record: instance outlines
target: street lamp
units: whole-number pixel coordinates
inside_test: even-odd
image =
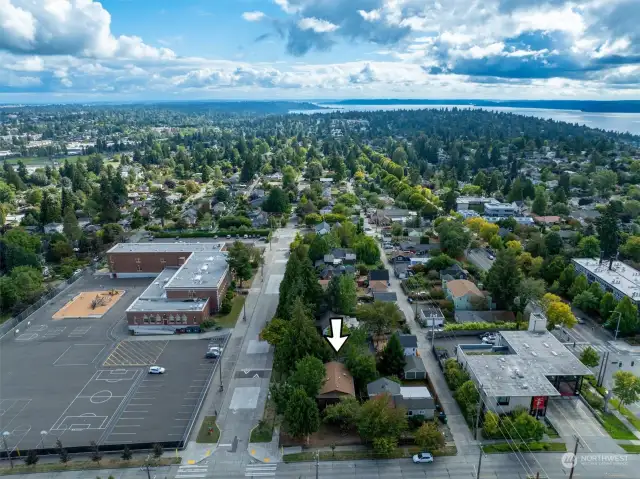
[[[621,312],[619,311],[611,311],[611,313],[616,314],[618,314],[618,319],[614,337],[614,341],[616,341],[619,333],[619,329],[621,317]]]
[[[13,468],[13,462],[12,457],[7,444],[7,437],[11,435],[8,431],[4,431],[2,434],[2,439],[4,448],[10,462],[10,467]]]
[[[40,432],[41,438],[40,445],[43,449],[44,447],[44,442],[46,435],[47,437],[48,431],[43,430]]]

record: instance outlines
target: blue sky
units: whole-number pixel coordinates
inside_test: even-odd
[[[515,98],[640,99],[640,0],[191,0],[0,0],[0,102],[145,100],[160,99],[278,99],[375,98]]]

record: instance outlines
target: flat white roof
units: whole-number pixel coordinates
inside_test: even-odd
[[[609,268],[609,261],[603,261],[601,265],[599,260],[587,258],[575,258],[571,261],[581,266],[594,276],[601,280],[613,289],[617,290],[635,301],[640,301],[640,272],[637,270],[619,261],[613,261],[611,271]]]
[[[408,387],[404,387],[400,386],[400,392],[403,398],[430,398],[432,397],[429,391],[426,387],[422,386]]]
[[[228,268],[227,260],[227,253],[221,252],[193,252],[185,262],[165,285],[165,289],[183,289],[187,288],[204,289],[216,288],[219,284],[224,274]]]
[[[177,242],[169,243],[151,242],[149,243],[119,243],[113,246],[107,253],[147,253],[156,252],[179,253],[214,252],[220,252],[225,243],[217,243]]]

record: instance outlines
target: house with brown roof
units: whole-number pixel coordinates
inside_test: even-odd
[[[473,310],[479,301],[486,300],[485,296],[473,282],[463,279],[458,280],[453,280],[449,281],[443,280],[443,289],[447,298],[453,302],[455,310]]]
[[[341,397],[346,396],[355,397],[355,388],[353,378],[344,364],[334,361],[325,364],[325,381],[319,393],[316,397],[320,407],[323,408],[331,404],[337,403]]]

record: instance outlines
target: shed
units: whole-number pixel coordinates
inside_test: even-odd
[[[415,380],[426,379],[427,374],[425,365],[423,361],[420,357],[416,356],[405,356],[406,363],[404,369],[404,378],[407,380]]]

